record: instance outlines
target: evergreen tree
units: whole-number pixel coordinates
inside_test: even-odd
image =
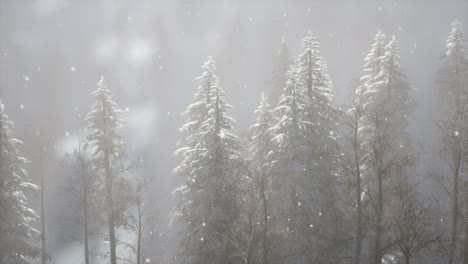
[[[200,79],[202,83],[195,97],[196,100],[200,98],[200,90],[205,89],[207,97],[202,101],[197,101],[189,107],[189,127],[194,122],[200,125],[188,138],[187,145],[175,152],[183,155],[182,165],[176,168],[176,173],[185,178],[183,184],[176,191],[179,195],[179,202],[173,213],[181,234],[182,263],[234,263],[242,261],[245,257],[236,241],[235,224],[239,214],[237,190],[241,177],[239,170],[242,166],[241,148],[238,138],[233,133],[234,119],[227,114],[231,106],[225,102],[225,94],[219,85],[218,81],[214,74],[214,62],[210,58],[203,68],[205,70]],[[204,115],[198,115],[199,111],[192,111],[194,105],[200,106],[199,110],[204,108]],[[185,130],[187,124],[182,127]]]
[[[267,97],[262,93],[260,104],[255,112],[257,115],[256,123],[249,128],[250,138],[250,146],[249,151],[250,157],[249,161],[251,174],[253,179],[253,184],[256,188],[255,191],[258,195],[260,213],[259,218],[261,233],[261,263],[266,264],[269,262],[269,247],[270,233],[274,232],[269,225],[269,206],[268,198],[271,187],[271,163],[269,155],[273,147],[272,144],[273,135],[271,128],[275,125],[277,121],[271,110]]]
[[[122,139],[123,122],[120,116],[121,112],[114,101],[106,82],[102,76],[93,95],[95,100],[87,117],[89,134],[87,138],[93,153],[93,159],[95,163],[96,172],[100,177],[102,184],[102,190],[105,195],[104,204],[108,226],[111,264],[117,264],[117,255],[116,251],[117,243],[116,231],[120,223],[128,201],[124,198],[125,190],[129,184],[128,179],[125,178],[125,172],[129,169],[128,160],[125,151],[125,145]]]
[[[298,68],[298,78],[304,93],[308,96],[307,113],[313,135],[309,140],[313,150],[308,160],[312,164],[314,172],[311,176],[314,181],[314,185],[315,195],[313,199],[315,203],[320,205],[327,210],[327,214],[322,218],[327,220],[327,226],[320,227],[323,232],[320,235],[323,241],[317,246],[318,252],[309,258],[313,261],[326,262],[338,261],[332,259],[338,257],[345,245],[344,219],[341,210],[338,205],[339,201],[338,196],[341,191],[338,182],[340,171],[338,167],[339,154],[339,147],[337,142],[338,130],[337,125],[339,113],[338,109],[333,105],[333,97],[331,91],[332,85],[327,72],[327,66],[320,54],[320,47],[318,39],[309,32],[302,42],[303,53],[299,54],[296,64]]]
[[[452,200],[450,234],[448,249],[448,264],[457,263],[460,259],[457,255],[457,250],[461,237],[459,234],[459,217],[463,210],[459,208],[461,203],[460,198],[465,199],[465,203],[467,207],[464,211],[468,212],[468,195],[462,196],[462,191],[468,192],[467,190],[462,190],[461,181],[465,178],[463,170],[466,166],[466,158],[468,154],[468,58],[466,50],[466,43],[460,22],[455,21],[452,26],[447,42],[446,48],[447,50],[442,62],[443,64],[437,75],[437,88],[440,96],[442,121],[438,122],[441,135],[440,153],[442,158],[450,169],[451,179],[451,193],[450,195]],[[464,263],[468,263],[468,225],[465,224],[465,239],[463,248],[463,259]]]
[[[365,61],[363,78],[356,94],[364,97],[357,99],[365,101],[366,109],[363,116],[363,137],[367,154],[366,164],[368,173],[366,198],[372,206],[368,207],[373,231],[371,250],[371,263],[380,264],[391,242],[388,238],[386,232],[391,224],[391,211],[386,203],[388,196],[386,184],[398,175],[407,174],[407,170],[415,163],[415,154],[407,133],[408,119],[414,108],[414,103],[410,96],[410,87],[406,78],[400,69],[397,43],[393,37],[387,45],[384,45],[384,35],[379,32],[375,37],[371,50]]]
[[[336,176],[321,174],[319,167],[320,163],[316,144],[317,129],[310,112],[312,103],[304,86],[300,81],[300,76],[297,69],[292,67],[288,74],[288,80],[283,94],[275,111],[279,121],[271,130],[274,134],[273,147],[271,154],[273,169],[271,180],[271,193],[268,200],[272,206],[270,210],[271,228],[282,235],[282,239],[275,239],[271,246],[272,257],[273,263],[307,263],[311,262],[328,263],[336,263],[334,251],[342,249],[335,239],[339,237],[335,223],[339,213],[335,204],[336,192]]]
[[[4,105],[0,102],[0,263],[29,263],[29,259],[36,257],[40,254],[40,249],[36,247],[35,238],[39,235],[39,231],[33,227],[38,218],[38,216],[33,209],[29,207],[27,195],[28,191],[38,191],[39,187],[29,182],[26,171],[24,167],[29,161],[19,155],[18,147],[23,143],[19,140],[14,138],[11,129],[13,124],[5,113]]]

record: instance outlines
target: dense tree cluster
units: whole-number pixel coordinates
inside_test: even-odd
[[[321,54],[319,40],[309,32],[301,42],[301,52],[293,59],[283,38],[269,89],[262,93],[255,120],[244,136],[238,136],[234,128],[236,122],[230,114],[231,107],[216,72],[216,63],[210,56],[202,68],[193,102],[183,114],[186,123],[179,129],[180,137],[175,154],[178,163],[173,173],[183,183],[174,191],[176,202],[171,214],[171,226],[178,239],[178,254],[173,259],[173,263],[192,264],[244,263],[249,264],[335,264],[344,263],[363,264],[434,263],[468,263],[468,180],[466,170],[468,163],[468,52],[460,22],[454,22],[447,41],[446,51],[436,81],[440,106],[437,124],[439,129],[438,150],[443,165],[438,169],[437,182],[446,192],[450,207],[440,208],[427,202],[417,188],[423,175],[418,169],[420,150],[410,137],[408,127],[416,104],[412,97],[412,88],[401,67],[397,40],[379,31],[375,35],[349,105],[338,107],[333,98],[333,85],[327,71],[327,63]],[[93,95],[94,101],[86,118],[88,124],[76,149],[65,158],[69,175],[66,190],[75,195],[73,210],[81,227],[77,240],[83,241],[85,263],[140,263],[144,261],[142,251],[145,234],[151,224],[151,216],[143,197],[144,181],[137,174],[137,167],[128,155],[123,138],[124,121],[105,79],[101,78]],[[28,160],[20,156],[18,147],[22,142],[13,137],[13,124],[5,113],[5,106],[0,103],[0,263],[31,263],[35,258],[47,263],[44,226],[37,228],[39,216],[27,198],[42,189],[28,179],[25,167]],[[99,252],[93,243],[104,240],[109,242],[105,252]],[[440,221],[441,215],[450,211],[450,221]],[[41,216],[45,212],[42,199]]]
[[[219,81],[214,72],[214,63],[211,58],[203,67],[200,86],[193,102],[185,113],[188,122],[181,128],[183,138],[176,153],[180,162],[174,173],[186,180],[176,191],[179,201],[173,212],[173,224],[179,232],[180,244],[179,263],[188,263],[425,263],[427,256],[452,263],[468,260],[461,252],[464,237],[456,226],[465,211],[460,208],[465,191],[460,184],[466,182],[462,173],[467,155],[465,144],[468,81],[466,45],[459,23],[455,21],[448,41],[447,52],[437,83],[446,101],[441,128],[443,152],[453,173],[453,225],[445,227],[453,231],[451,235],[442,231],[434,206],[425,202],[417,188],[420,180],[417,170],[419,151],[408,135],[409,120],[416,105],[412,97],[412,89],[400,65],[397,40],[379,31],[375,36],[369,52],[364,61],[362,76],[356,85],[351,104],[340,109],[333,103],[332,84],[328,75],[326,63],[320,54],[319,40],[310,33],[302,41],[302,51],[295,60],[291,59],[284,40],[279,51],[278,61],[270,90],[266,91],[270,98],[262,94],[255,124],[250,127],[248,135],[240,144],[232,129],[233,119],[223,128],[228,107],[219,93]]]

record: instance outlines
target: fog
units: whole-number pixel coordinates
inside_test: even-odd
[[[237,121],[236,132],[242,136],[255,119],[253,113],[258,104],[261,92],[269,88],[282,37],[285,37],[291,55],[295,56],[301,51],[300,42],[309,30],[320,39],[322,57],[327,61],[336,106],[343,107],[351,102],[355,83],[361,76],[364,57],[368,51],[375,33],[380,29],[389,36],[395,35],[400,45],[401,66],[414,90],[412,95],[418,105],[410,122],[410,132],[414,141],[421,145],[423,152],[430,152],[435,140],[436,128],[434,124],[437,108],[434,80],[452,23],[457,18],[468,34],[468,4],[467,0],[363,1],[342,0],[316,1],[282,0],[202,0],[196,1],[146,0],[136,1],[114,0],[0,0],[0,97],[5,105],[6,113],[15,124],[13,135],[24,142],[19,153],[31,161],[26,167],[33,183],[40,183],[39,151],[44,149],[45,190],[47,250],[51,258],[50,263],[82,264],[80,244],[71,243],[68,234],[77,227],[66,218],[67,203],[64,199],[63,184],[66,180],[63,167],[63,155],[73,150],[87,125],[85,118],[93,102],[92,94],[101,76],[105,77],[125,120],[125,139],[130,157],[138,162],[139,172],[148,181],[145,196],[156,216],[152,227],[154,231],[144,245],[144,256],[154,260],[166,259],[175,254],[176,245],[173,233],[169,227],[169,213],[174,203],[173,190],[181,183],[181,179],[174,176],[176,142],[180,137],[177,132],[185,120],[180,115],[192,101],[197,85],[195,78],[201,74],[201,67],[210,55],[216,60],[218,75],[228,101],[233,107],[231,114]],[[423,154],[421,164],[431,163],[430,155]],[[38,199],[32,199],[33,207],[39,211]]]

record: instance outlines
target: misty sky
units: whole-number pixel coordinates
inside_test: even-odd
[[[55,262],[66,246],[59,233],[68,226],[61,217],[60,182],[64,177],[60,172],[60,161],[64,154],[72,149],[86,124],[84,119],[92,101],[91,94],[102,74],[107,79],[120,108],[125,110],[126,130],[125,135],[131,157],[141,163],[141,173],[150,181],[147,199],[153,203],[159,214],[158,227],[163,234],[167,231],[167,217],[173,197],[169,194],[179,181],[171,176],[177,131],[183,121],[180,115],[191,101],[197,86],[194,78],[201,73],[201,66],[210,54],[217,62],[218,73],[230,103],[234,106],[232,113],[238,122],[237,130],[241,135],[254,119],[253,111],[257,106],[261,91],[268,88],[281,39],[284,35],[292,55],[297,55],[300,50],[300,41],[310,29],[319,38],[323,57],[327,62],[338,106],[347,103],[353,89],[353,83],[360,77],[364,54],[368,51],[373,35],[380,28],[386,35],[395,35],[399,41],[402,67],[414,89],[414,97],[418,105],[410,128],[415,140],[423,144],[431,144],[434,127],[432,113],[437,107],[434,102],[433,83],[451,23],[457,17],[468,34],[468,0],[409,0],[405,1],[337,0],[320,1],[272,0],[141,0],[135,1],[113,0],[0,0],[0,94],[10,119],[15,122],[15,135],[26,143],[21,149],[21,154],[31,160],[27,170],[35,183],[38,178],[38,151],[43,147],[47,148],[45,160],[48,215],[47,220],[49,249]],[[162,248],[156,240],[154,248]]]

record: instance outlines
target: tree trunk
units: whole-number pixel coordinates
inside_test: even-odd
[[[83,194],[82,192],[83,198],[83,206],[84,228],[84,250],[85,264],[89,264],[89,247],[88,226],[88,203],[87,199],[88,191],[88,187],[86,177],[86,167],[83,159],[80,160],[81,164],[81,172],[82,182]]]
[[[362,210],[361,195],[362,191],[361,186],[361,177],[360,164],[358,152],[359,148],[358,143],[358,119],[359,118],[355,117],[354,138],[353,146],[354,152],[355,165],[356,175],[356,200],[357,204],[356,213],[356,240],[355,251],[354,264],[361,264],[361,256],[362,234]]]
[[[267,239],[268,227],[268,212],[267,201],[265,191],[265,178],[266,176],[262,168],[262,173],[261,192],[263,204],[263,209],[264,217],[263,215],[264,220],[263,237],[262,245],[263,255],[263,259],[262,264],[267,264],[268,262],[268,243]]]
[[[468,264],[468,182],[466,179],[465,181],[465,189],[464,187],[465,195],[465,210],[464,229],[464,253],[463,251],[464,257],[463,262],[464,264]]]
[[[458,153],[456,157],[455,168],[453,178],[453,189],[452,218],[451,237],[450,241],[449,252],[449,257],[448,264],[452,264],[453,263],[457,245],[457,230],[458,224],[459,206],[458,202],[459,190],[459,185],[458,187],[459,179],[459,173],[461,158],[461,149],[459,146]]]
[[[137,254],[137,264],[140,264],[141,258],[141,249],[142,231],[142,214],[141,201],[139,198],[140,193],[139,195],[138,193],[138,201],[137,199],[138,205],[138,229]]]
[[[46,245],[46,238],[45,215],[44,194],[44,174],[43,169],[42,152],[42,148],[40,151],[40,163],[41,183],[41,262],[42,264],[46,264],[47,260]]]
[[[380,264],[382,263],[381,242],[382,224],[383,208],[383,183],[382,174],[379,170],[378,173],[378,192],[377,211],[376,228],[374,246],[374,264]]]
[[[405,264],[410,264],[411,260],[411,258],[409,254],[405,254]]]
[[[110,252],[111,264],[117,264],[116,253],[116,243],[115,228],[115,224],[113,204],[113,181],[111,173],[110,164],[110,159],[109,154],[107,148],[104,151],[105,174],[106,190],[106,197],[108,209],[108,226],[109,234]]]

